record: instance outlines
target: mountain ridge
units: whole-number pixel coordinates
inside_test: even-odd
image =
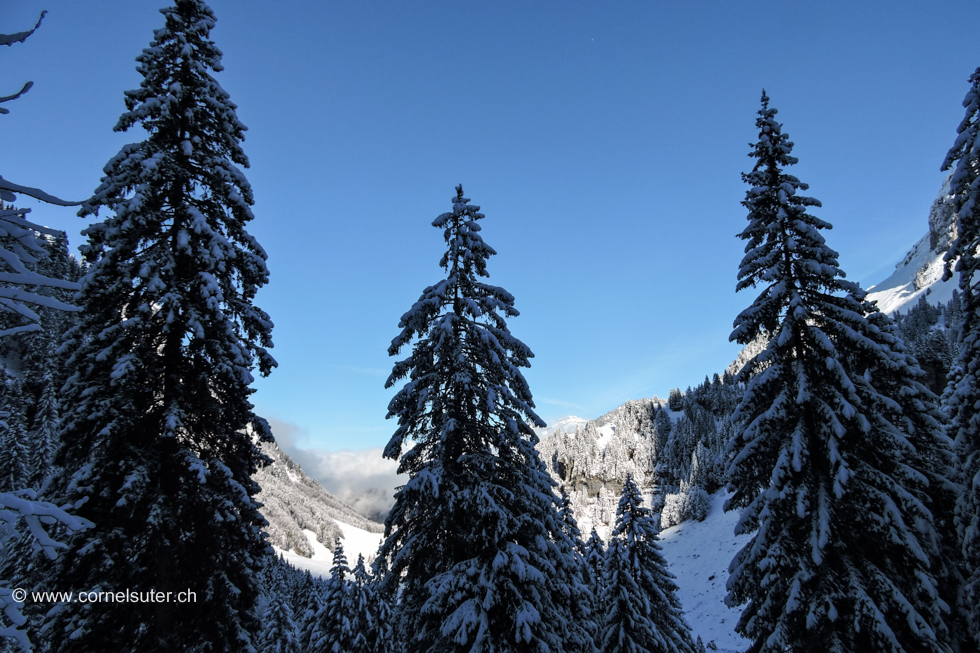
[[[895,271],[887,278],[868,288],[868,299],[876,302],[881,311],[890,315],[901,310],[908,310],[921,296],[926,296],[929,303],[936,305],[948,302],[957,286],[956,277],[943,281],[944,257],[957,233],[957,220],[950,192],[950,179],[948,176],[931,206],[928,216],[928,231],[895,266]]]
[[[260,511],[269,523],[266,528],[270,544],[282,551],[292,551],[303,558],[312,558],[317,550],[314,541],[331,550],[336,539],[346,540],[344,525],[370,533],[383,533],[384,526],[367,518],[323,488],[319,482],[309,476],[275,443],[261,443],[262,452],[271,459],[271,463],[257,471],[252,477],[262,488],[255,498],[262,505]],[[315,538],[311,543],[308,533],[312,533]]]

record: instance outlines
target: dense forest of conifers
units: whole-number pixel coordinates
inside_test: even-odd
[[[331,578],[317,580],[290,568],[270,554],[253,474],[268,461],[259,448],[272,434],[249,400],[254,371],[271,372],[271,320],[252,300],[268,279],[264,250],[247,231],[253,200],[235,105],[214,78],[221,54],[209,36],[216,19],[204,0],[175,0],[138,61],[143,83],[129,93],[117,129],[144,128],[146,139],[126,146],[108,162],[100,185],[79,211],[92,220],[77,264],[63,238],[29,221],[17,195],[60,202],[40,191],[0,179],[4,377],[0,459],[0,634],[7,649],[59,651],[417,651],[528,652],[698,651],[703,647],[686,622],[658,543],[657,514],[645,504],[632,470],[623,478],[610,539],[582,538],[571,505],[550,471],[574,490],[594,476],[576,469],[567,437],[541,457],[533,427],[543,427],[524,376],[532,351],[507,329],[516,298],[486,281],[492,249],[481,236],[482,214],[457,186],[450,209],[432,221],[444,241],[443,280],[425,289],[401,319],[388,354],[398,357],[386,386],[397,389],[387,411],[398,425],[384,452],[409,476],[386,520],[384,540],[370,570],[361,559],[350,568],[338,541]],[[649,460],[633,468],[662,489],[663,520],[697,517],[699,494],[726,486],[729,509],[741,511],[737,531],[752,537],[731,563],[727,603],[743,608],[737,628],[749,651],[835,651],[942,652],[975,650],[980,642],[980,399],[977,376],[980,359],[980,69],[972,76],[959,135],[944,162],[958,218],[946,274],[959,276],[959,295],[945,308],[921,304],[897,320],[881,313],[860,287],[845,280],[806,185],[790,173],[793,146],[763,92],[745,197],[744,258],[733,274],[746,301],[730,339],[756,348],[742,368],[670,397],[667,409],[649,405],[636,413],[638,438],[624,460]],[[26,600],[12,588],[41,592],[149,592],[197,597],[195,601]],[[25,42],[29,31],[0,37],[6,46]]]

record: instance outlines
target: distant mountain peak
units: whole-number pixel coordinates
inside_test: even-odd
[[[559,431],[569,434],[574,434],[578,429],[583,428],[589,420],[575,416],[570,415],[561,418],[546,427],[536,428],[533,429],[540,439],[550,436]]]

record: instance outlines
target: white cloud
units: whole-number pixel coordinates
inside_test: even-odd
[[[378,521],[383,521],[394,502],[394,490],[407,481],[407,475],[397,475],[398,462],[383,458],[381,447],[353,451],[349,450],[335,451],[306,448],[297,443],[297,436],[302,434],[300,427],[286,421],[270,418],[269,422],[279,446],[297,463],[301,466],[307,475],[315,479],[329,492],[348,504],[361,514]]]
[[[354,451],[347,450],[335,452],[325,451],[310,452],[319,457],[319,464],[312,475],[329,491],[361,513],[375,520],[382,521],[394,503],[395,488],[406,482],[407,476],[397,474],[398,462],[382,458],[383,449],[379,447]]]

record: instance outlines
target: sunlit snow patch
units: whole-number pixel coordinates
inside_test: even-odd
[[[868,289],[868,299],[876,301],[879,309],[884,313],[891,314],[898,310],[909,310],[922,294],[929,294],[928,301],[933,305],[948,303],[957,284],[956,276],[946,282],[941,280],[944,264],[944,252],[937,253],[929,250],[930,237],[928,233],[916,245],[906,258],[888,278]]]
[[[743,652],[750,642],[738,636],[734,629],[741,614],[741,608],[729,609],[724,602],[729,565],[734,556],[750,539],[750,535],[734,536],[734,529],[739,517],[738,511],[724,512],[723,507],[727,494],[720,492],[712,496],[709,513],[704,522],[687,521],[665,530],[660,534],[664,556],[668,563],[669,571],[677,577],[678,593],[687,621],[691,626],[695,637],[700,636],[708,650],[730,653]]]
[[[312,575],[327,578],[330,574],[330,569],[333,563],[332,542],[329,548],[318,541],[314,532],[304,529],[303,533],[308,539],[313,550],[313,554],[309,559],[292,551],[283,551],[274,547],[275,553],[300,570],[309,570]],[[341,539],[349,566],[353,569],[359,554],[363,555],[366,561],[371,562],[375,557],[382,538],[382,534],[369,532],[342,522],[337,522],[344,535]]]
[[[600,435],[595,442],[599,451],[604,451],[615,433],[616,429],[615,425],[607,424],[609,425],[602,426],[597,429]]]

